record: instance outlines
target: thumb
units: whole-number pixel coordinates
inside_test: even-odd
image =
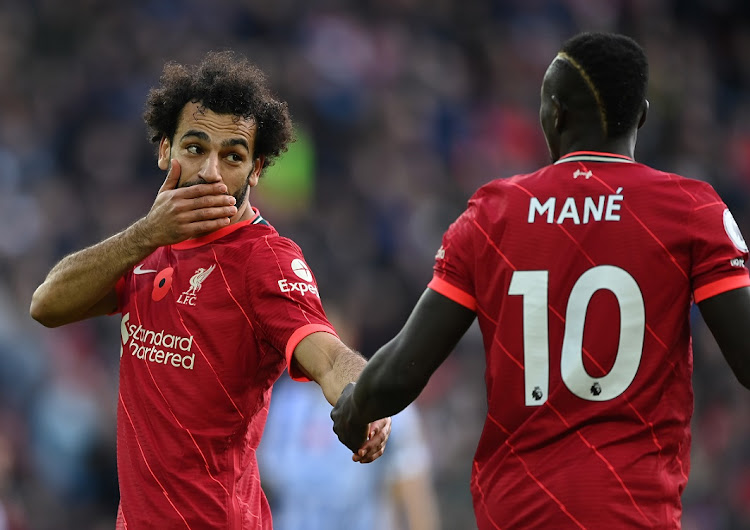
[[[176,189],[179,179],[181,172],[181,167],[179,163],[176,159],[172,159],[170,165],[171,166],[169,171],[164,182],[159,190],[159,193],[170,190]]]

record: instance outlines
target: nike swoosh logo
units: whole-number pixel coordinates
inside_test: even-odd
[[[158,270],[144,269],[143,270],[142,265],[139,264],[133,271],[133,273],[137,275],[141,274],[152,273],[156,273],[157,271]]]

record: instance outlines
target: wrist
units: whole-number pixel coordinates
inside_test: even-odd
[[[147,217],[142,217],[130,226],[127,232],[129,242],[131,246],[137,254],[149,255],[162,245],[153,240],[155,231],[148,226],[148,221]]]
[[[356,383],[354,382],[348,382],[350,383],[346,384],[340,393],[338,400],[340,402],[353,394]],[[351,397],[350,400],[351,402]]]
[[[360,411],[355,399],[354,394],[356,383],[354,382],[350,382],[345,386],[340,395],[338,402],[338,404],[345,404],[348,417],[352,420],[359,420],[360,416]]]

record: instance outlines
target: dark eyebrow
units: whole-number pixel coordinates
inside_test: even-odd
[[[239,145],[244,147],[249,153],[250,151],[249,146],[246,140],[242,138],[232,138],[234,139],[229,139],[222,142],[222,147],[226,147],[235,146]]]
[[[201,140],[208,142],[210,139],[208,135],[204,132],[196,130],[189,130],[181,137],[181,141],[188,137],[194,136]]]
[[[231,138],[233,139],[224,140],[221,145],[224,147],[229,147],[238,145],[243,146],[250,153],[249,143],[243,138]],[[189,137],[195,137],[205,142],[210,142],[210,138],[205,132],[196,130],[189,130],[181,137],[181,141]]]

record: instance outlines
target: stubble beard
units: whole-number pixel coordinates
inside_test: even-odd
[[[248,194],[249,187],[249,183],[247,179],[246,179],[243,186],[231,195],[235,198],[238,210],[245,200]],[[204,179],[200,178],[194,182],[178,183],[178,188],[190,187],[195,185],[204,184],[208,183]]]
[[[236,204],[238,209],[243,205],[246,198],[248,194],[249,187],[249,183],[246,178],[244,185],[232,195],[236,200]]]

